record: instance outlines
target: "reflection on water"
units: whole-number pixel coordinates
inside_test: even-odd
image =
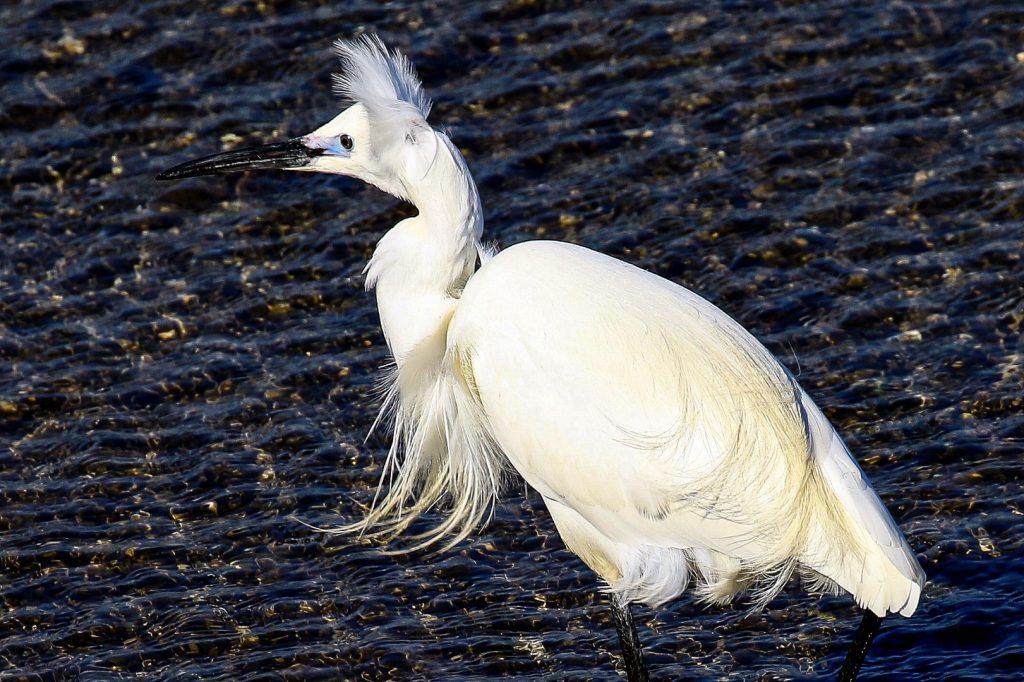
[[[371,29],[410,52],[436,102],[432,121],[449,126],[481,185],[489,238],[505,245],[537,236],[582,242],[697,289],[756,332],[794,371],[844,433],[921,558],[930,579],[918,616],[887,620],[862,679],[1012,679],[1024,663],[1020,623],[1024,496],[1021,485],[1024,161],[1024,11],[1015,3],[856,3],[648,2],[598,9],[586,3],[489,2],[428,7],[366,3],[205,2],[47,0],[0,7],[0,179],[0,376],[1,668],[14,680],[618,679],[615,633],[591,574],[563,548],[538,498],[518,485],[479,537],[442,556],[388,557],[365,543],[313,533],[293,517],[327,525],[356,517],[373,496],[386,439],[365,436],[376,409],[372,377],[387,359],[372,302],[362,291],[361,269],[380,234],[412,209],[344,179],[269,174],[155,185],[154,172],[191,156],[305,132],[337,112],[329,83],[331,39]],[[793,588],[762,613],[697,607],[688,597],[638,616],[655,678],[807,679],[835,671],[857,620],[848,598],[812,599]]]

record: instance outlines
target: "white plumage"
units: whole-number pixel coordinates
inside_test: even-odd
[[[367,287],[376,287],[383,329],[398,364],[388,402],[394,413],[395,437],[386,472],[387,491],[360,528],[396,533],[444,497],[452,503],[447,522],[419,540],[426,545],[450,533],[456,542],[485,519],[499,491],[505,460],[542,495],[565,542],[619,594],[655,605],[677,596],[693,579],[702,598],[719,603],[750,587],[759,603],[768,602],[797,568],[818,588],[842,587],[877,615],[914,613],[924,576],[906,542],[835,431],[795,380],[757,340],[719,309],[685,288],[593,251],[563,243],[539,241],[516,245],[473,269],[481,254],[482,217],[476,188],[460,154],[446,136],[426,126],[429,105],[406,59],[389,54],[379,41],[368,39],[336,44],[348,70],[340,82],[346,94],[371,112],[366,139],[385,167],[394,142],[422,148],[425,130],[437,138],[424,179],[411,182],[400,163],[382,183],[379,168],[370,181],[414,202],[421,214],[399,224],[382,239],[367,268]],[[413,111],[410,136],[395,133],[391,118],[380,131],[372,111]]]
[[[390,487],[360,528],[397,533],[443,498],[451,500],[448,520],[419,543],[429,544],[450,533],[455,543],[486,518],[499,491],[505,460],[543,496],[564,541],[618,593],[655,606],[678,595],[693,578],[703,599],[721,603],[747,587],[757,587],[756,601],[766,603],[798,567],[823,588],[839,585],[876,614],[914,613],[924,576],[903,537],[830,424],[784,368],[757,340],[719,309],[683,287],[593,251],[560,242],[530,242],[507,249],[474,271],[483,221],[477,192],[462,157],[444,134],[423,127],[430,107],[406,59],[394,57],[375,39],[336,43],[348,70],[338,81],[346,95],[369,110],[366,140],[384,167],[394,144],[422,146],[425,133],[436,136],[427,176],[411,183],[401,165],[371,179],[388,191],[397,184],[421,212],[399,224],[382,239],[367,268],[367,287],[375,287],[384,331],[397,363],[389,398],[395,433],[386,474]],[[405,124],[390,117],[380,130],[374,111],[406,114],[415,143],[392,128]]]
[[[488,517],[509,465],[542,495],[563,540],[624,600],[660,604],[680,594],[692,582],[703,600],[722,603],[749,588],[757,605],[768,602],[796,570],[816,589],[844,589],[875,615],[914,613],[925,577],[906,541],[832,426],[785,368],[747,331],[708,301],[675,283],[580,246],[542,240],[516,245],[492,257],[481,247],[482,211],[475,184],[457,147],[427,123],[430,105],[409,62],[372,37],[335,43],[347,71],[334,82],[351,106],[314,133],[274,149],[283,159],[278,167],[355,176],[416,205],[419,215],[400,222],[382,238],[366,269],[368,288],[375,289],[383,331],[395,360],[383,409],[395,429],[379,496],[367,518],[342,530],[398,536],[425,510],[447,500],[449,516],[441,526],[411,540],[411,547],[461,540]],[[162,177],[178,177],[239,168],[237,152],[173,168]],[[268,162],[263,152],[251,156],[264,168]]]
[[[493,439],[527,481],[543,495],[567,544],[609,581],[612,589],[655,605],[673,597],[685,587],[688,572],[700,585],[703,597],[720,602],[756,580],[767,579],[759,600],[768,601],[796,565],[832,579],[878,615],[894,610],[909,615],[915,609],[923,576],[903,538],[831,426],[784,368],[742,327],[702,298],[659,277],[581,247],[554,242],[528,242],[503,251],[471,278],[448,330],[448,357],[459,357],[482,406]]]

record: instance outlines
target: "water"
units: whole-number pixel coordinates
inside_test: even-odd
[[[579,242],[652,270],[705,294],[756,333],[792,369],[845,435],[919,556],[930,580],[913,619],[888,618],[862,679],[1020,679],[1023,664],[1022,379],[1024,160],[1024,8],[1012,2],[650,2],[599,7],[586,3],[323,3],[43,0],[0,7],[0,249],[0,668],[6,680],[620,679],[614,630],[591,573],[563,548],[538,497],[516,484],[490,526],[446,555],[386,556],[368,544],[311,532],[293,518],[327,525],[358,518],[374,489],[387,439],[365,436],[377,406],[372,381],[387,352],[359,272],[378,238],[412,209],[348,180],[277,173],[156,184],[154,173],[194,156],[307,132],[337,112],[329,84],[331,39],[373,29],[411,54],[436,102],[432,121],[449,126],[476,176],[486,208],[488,238],[506,245],[538,236]],[[793,587],[761,613],[696,606],[689,597],[637,615],[655,679],[831,679],[857,622],[848,598],[809,598]]]

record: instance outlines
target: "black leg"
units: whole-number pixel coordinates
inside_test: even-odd
[[[619,599],[617,595],[611,594],[611,609],[619,639],[622,653],[629,682],[649,682],[649,676],[643,660],[641,646],[628,602]]]
[[[869,647],[880,627],[882,619],[868,610],[864,610],[864,614],[842,667],[837,675],[837,682],[854,682],[856,679]]]

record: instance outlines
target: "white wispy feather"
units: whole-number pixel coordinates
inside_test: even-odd
[[[335,91],[345,102],[360,106],[366,111],[371,127],[371,138],[367,147],[380,164],[375,177],[368,177],[369,181],[401,198],[412,201],[415,184],[421,181],[433,166],[439,147],[439,137],[426,121],[432,106],[410,61],[400,52],[389,50],[376,35],[368,34],[349,40],[339,39],[334,44],[334,50],[341,60],[345,70],[332,76]],[[380,177],[382,172],[391,179]]]
[[[381,485],[366,516],[356,523],[332,529],[319,529],[333,533],[356,533],[392,541],[403,535],[407,543],[386,553],[403,553],[424,549],[446,539],[439,551],[450,549],[489,519],[507,472],[507,464],[486,426],[481,407],[460,368],[461,362],[457,351],[447,353],[440,371],[430,371],[412,359],[386,373],[381,382],[384,394],[381,411],[370,432],[383,422],[392,427],[392,441],[381,475]],[[446,518],[436,526],[416,535],[404,535],[411,525],[427,511],[444,504]]]
[[[407,107],[414,109],[425,122],[433,105],[424,91],[412,63],[401,52],[389,50],[377,35],[370,34],[351,39],[337,39],[333,47],[337,56],[342,60],[345,71],[331,75],[335,92],[349,103],[359,103],[366,107],[374,118],[386,120],[390,114],[402,112]]]

